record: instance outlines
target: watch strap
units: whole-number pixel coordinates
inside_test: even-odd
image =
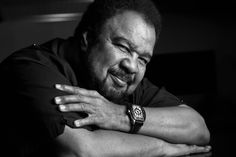
[[[133,133],[137,133],[140,129],[142,127],[143,123],[138,123],[136,122],[135,124],[131,126],[130,133],[135,134]]]

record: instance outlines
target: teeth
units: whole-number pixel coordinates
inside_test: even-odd
[[[123,87],[127,84],[125,83],[127,82],[123,81],[117,77],[112,75],[112,77],[116,84],[120,86],[121,87]]]
[[[118,81],[123,84],[125,84],[127,83],[123,81],[118,78],[117,79]]]

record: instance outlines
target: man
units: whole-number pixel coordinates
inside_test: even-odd
[[[56,39],[41,45],[34,45],[17,52],[12,55],[1,64],[1,72],[5,74],[1,79],[3,88],[1,93],[4,104],[3,109],[11,113],[2,117],[6,119],[3,123],[4,129],[4,135],[7,140],[6,146],[14,149],[14,155],[29,156],[103,156],[176,156],[194,153],[208,152],[211,147],[205,146],[209,141],[209,132],[202,117],[193,109],[184,104],[176,97],[166,91],[151,84],[144,76],[147,65],[153,55],[153,51],[160,32],[160,16],[152,2],[140,0],[95,0],[85,13],[73,37],[66,40]]]

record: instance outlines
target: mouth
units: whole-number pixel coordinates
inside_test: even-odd
[[[123,87],[127,86],[127,82],[124,80],[123,80],[120,78],[112,74],[110,74],[111,78],[115,84],[117,86],[122,88]]]

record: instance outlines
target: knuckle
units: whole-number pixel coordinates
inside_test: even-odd
[[[97,98],[94,99],[95,104],[99,104],[99,99]]]
[[[66,100],[65,96],[61,96],[63,97],[59,97],[61,98],[59,99],[61,104],[64,104]]]
[[[83,103],[86,99],[85,96],[84,96],[80,94],[78,94],[78,100],[82,101]]]
[[[72,102],[76,100],[77,99],[73,96],[68,96],[63,98],[66,100],[64,101],[68,102]]]
[[[189,147],[193,150],[197,150],[199,148],[195,145],[193,145]]]
[[[63,88],[67,91],[72,91],[72,87],[68,86],[69,85],[64,85]]]
[[[61,84],[60,87],[63,91],[64,90],[66,89],[65,86],[65,85]]]
[[[68,109],[73,111],[74,110],[78,110],[78,104],[70,104],[69,106],[68,104]]]
[[[66,105],[66,108],[68,111],[73,110],[73,104],[69,104],[71,105]]]
[[[69,102],[67,101],[71,99],[67,96],[63,96],[62,99],[63,102]]]
[[[91,93],[92,95],[97,96],[100,94],[95,90],[92,90]]]
[[[80,108],[83,112],[86,108],[86,105],[83,103],[81,103]]]
[[[95,113],[98,111],[97,106],[98,105],[90,105],[90,112]]]
[[[102,100],[99,98],[95,98],[95,103],[98,105],[102,105]]]
[[[77,94],[81,93],[80,92],[80,88],[76,87],[74,89],[73,87],[73,92]]]
[[[87,122],[86,119],[82,119],[84,120],[80,120],[79,123],[80,126],[86,125]]]
[[[76,94],[76,98],[79,99],[83,98],[82,97],[80,94]]]
[[[94,116],[90,116],[90,122],[94,124],[98,123],[98,119]]]

